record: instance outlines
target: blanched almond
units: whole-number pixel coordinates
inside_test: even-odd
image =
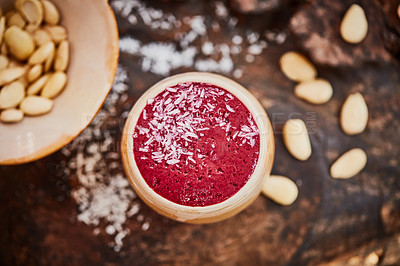
[[[33,95],[37,94],[41,91],[48,80],[48,79],[50,76],[50,74],[45,74],[47,75],[44,75],[37,80],[28,87],[27,92],[28,95]]]
[[[366,37],[368,30],[368,22],[363,8],[356,4],[352,4],[346,12],[343,18],[340,29],[341,35],[344,40],[350,43],[354,44],[359,43]]]
[[[8,68],[0,70],[0,86],[2,86],[15,80],[19,78],[24,75],[26,71],[24,67],[8,67]]]
[[[24,17],[30,24],[39,25],[42,23],[43,19],[43,7],[41,3],[37,0],[21,0],[15,3],[17,8]]]
[[[44,10],[44,20],[47,24],[51,25],[55,25],[59,23],[60,17],[60,15],[57,8],[56,7],[51,1],[46,0],[42,0],[42,2]]]
[[[66,39],[68,35],[66,30],[63,26],[59,26],[59,25],[57,26],[48,26],[44,27],[49,33],[52,39],[55,44],[59,44],[62,41]]]
[[[9,62],[8,58],[4,55],[0,55],[0,70],[3,69],[4,69],[8,66]]]
[[[47,113],[52,109],[53,105],[53,101],[47,98],[36,96],[27,96],[22,102],[20,106],[21,109],[24,113],[25,114],[33,116],[39,115]]]
[[[8,55],[8,51],[6,43],[3,41],[0,48],[0,51],[2,55]]]
[[[15,12],[7,19],[7,23],[8,27],[13,26],[13,25],[21,28],[22,30],[25,27],[26,23],[24,19],[20,13],[16,12]]]
[[[41,64],[37,64],[37,65],[32,66],[30,70],[28,71],[27,76],[27,81],[30,83],[38,79],[41,75],[43,71],[43,66]]]
[[[36,45],[40,46],[45,44],[51,41],[52,41],[51,35],[45,30],[39,28],[33,32],[33,38],[36,44]]]
[[[328,80],[320,79],[315,79],[317,80],[306,81],[299,84],[295,87],[295,94],[298,98],[303,99],[311,103],[316,104],[322,104],[327,102],[331,99],[333,92],[333,90],[331,85]]]
[[[262,193],[267,197],[279,204],[287,206],[292,204],[297,198],[298,194],[298,190],[297,186],[293,181],[286,177],[277,175],[271,175],[267,180],[263,186]]]
[[[20,82],[18,81],[14,81],[16,82],[11,83],[6,86],[3,87],[0,92],[0,108],[4,109],[9,108],[16,107],[23,99],[25,95],[25,89],[24,85]]]
[[[41,45],[30,57],[28,61],[28,63],[32,65],[39,64],[40,64],[44,62],[50,57],[54,54],[55,50],[55,46],[53,42],[48,42],[48,43]]]
[[[285,124],[283,128],[283,135],[284,143],[287,149],[292,156],[299,160],[304,161],[310,157],[312,152],[311,145],[307,129],[305,124],[302,120],[298,119],[289,119]]]
[[[8,51],[12,55],[19,60],[25,60],[31,55],[35,48],[35,45],[33,39],[29,33],[23,30],[16,26],[11,26],[6,30],[4,35],[5,41],[7,45]]]
[[[280,66],[283,73],[291,80],[299,82],[304,81],[311,80],[315,79],[317,75],[317,71],[313,64],[306,58],[302,55],[294,51],[290,51],[285,53],[280,59]]]
[[[65,73],[63,72],[58,71],[51,75],[45,85],[41,93],[41,96],[48,98],[53,98],[59,94],[65,86],[67,81],[67,77]]]
[[[6,28],[5,25],[5,21],[6,23],[5,17],[1,17],[0,20],[0,43],[1,45],[3,40],[4,34],[4,32]]]
[[[344,103],[342,107],[340,120],[343,131],[348,135],[354,135],[362,133],[365,129],[367,125],[368,119],[368,109],[364,98],[361,93],[357,92],[348,96]]]
[[[10,108],[1,112],[0,119],[2,122],[9,123],[15,123],[20,121],[23,119],[24,115],[22,111],[14,108]]]
[[[69,45],[68,41],[62,41],[59,45],[59,46],[57,50],[56,56],[54,64],[54,69],[57,71],[65,71],[68,65],[69,61]]]
[[[28,24],[25,28],[25,30],[31,34],[33,34],[39,27],[38,25],[30,24]]]
[[[350,178],[358,174],[365,166],[367,162],[367,156],[365,152],[361,149],[357,148],[353,148],[345,153],[336,160],[331,167],[330,173],[333,178],[344,179]]]
[[[45,73],[49,72],[49,69],[50,71],[52,64],[53,66],[53,62],[55,57],[55,48],[53,49],[52,50],[50,54],[47,58],[44,64],[44,71]]]
[[[400,5],[399,3],[397,10],[398,17],[400,18]]]

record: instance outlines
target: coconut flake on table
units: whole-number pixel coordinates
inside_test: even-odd
[[[169,13],[164,12],[160,9],[149,7],[148,4],[138,0],[131,1],[125,0],[115,0],[110,2],[115,11],[129,22],[129,17],[142,18],[139,20],[136,19],[134,25],[143,23],[149,30],[160,29],[159,34],[163,35],[168,32],[173,34],[175,38],[169,41],[159,42],[152,42],[144,44],[140,41],[128,36],[122,37],[120,43],[121,52],[125,52],[141,57],[141,67],[142,71],[167,76],[173,71],[182,67],[193,68],[199,71],[204,71],[228,74],[232,74],[235,70],[235,63],[239,57],[244,58],[247,63],[252,63],[255,59],[254,55],[259,55],[267,46],[267,42],[260,39],[260,34],[252,31],[248,31],[244,34],[239,34],[240,30],[236,28],[237,18],[229,14],[229,11],[225,4],[221,1],[214,2],[214,7],[215,15],[203,16],[198,15],[179,18]],[[232,43],[212,43],[208,38],[209,30],[216,32],[220,31],[220,23],[227,27],[232,29]],[[285,40],[286,34],[276,32],[273,41],[278,43]],[[217,48],[222,46],[228,46],[230,54],[223,53]],[[267,39],[271,37],[271,33],[262,35]],[[233,76],[236,78],[243,75],[238,75],[239,71]],[[166,27],[161,26],[162,23],[168,23]],[[187,26],[181,28],[182,24]]]
[[[107,119],[115,116],[115,106],[126,93],[128,88],[126,84],[128,76],[125,70],[120,67],[118,67],[113,87],[106,101],[104,106],[89,126],[73,141],[60,151],[67,158],[59,164],[69,166],[63,171],[66,177],[75,176],[77,180],[77,184],[72,188],[71,195],[78,205],[78,211],[77,220],[91,226],[95,226],[93,234],[97,235],[101,233],[102,223],[106,225],[104,231],[107,234],[113,236],[113,240],[109,245],[116,251],[120,251],[123,246],[123,238],[131,232],[125,225],[128,218],[139,214],[140,208],[140,204],[136,195],[125,176],[120,161],[120,153],[112,148],[115,142],[114,129],[107,130],[105,126]]]

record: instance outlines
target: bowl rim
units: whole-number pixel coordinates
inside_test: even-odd
[[[275,150],[274,137],[270,121],[264,109],[254,96],[240,84],[228,78],[221,75],[205,72],[188,72],[163,79],[152,86],[142,95],[132,108],[125,123],[123,134],[121,140],[121,150],[123,165],[129,181],[137,193],[143,201],[157,212],[173,219],[180,221],[192,223],[206,223],[218,221],[229,217],[239,212],[252,202],[259,194],[266,179],[269,175],[271,171]],[[132,133],[139,117],[149,98],[153,98],[168,87],[176,84],[191,81],[208,83],[222,87],[237,97],[251,112],[260,131],[260,152],[257,164],[252,175],[243,187],[237,192],[226,200],[216,204],[204,206],[192,206],[182,205],[171,201],[163,197],[154,191],[147,183],[141,175],[136,163],[131,147],[133,147]]]
[[[81,128],[75,133],[67,136],[62,134],[55,142],[51,143],[45,147],[30,154],[22,156],[21,157],[2,160],[0,161],[0,165],[16,165],[23,164],[38,160],[57,151],[63,147],[68,144],[79,135],[90,125],[93,120],[97,115],[103,106],[111,90],[116,73],[118,65],[119,51],[119,35],[118,26],[115,15],[111,7],[106,1],[102,1],[105,3],[107,11],[111,23],[112,35],[116,36],[112,40],[112,46],[111,57],[107,60],[110,71],[111,69],[111,74],[108,81],[109,82],[108,89],[104,95],[104,98],[96,111],[93,116],[84,123],[81,124]]]

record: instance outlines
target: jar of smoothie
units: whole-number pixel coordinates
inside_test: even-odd
[[[135,104],[129,114],[124,129],[121,144],[122,159],[127,176],[134,189],[144,202],[158,213],[178,221],[192,223],[210,223],[228,218],[238,213],[256,199],[271,171],[274,155],[274,139],[271,124],[263,108],[254,96],[239,84],[223,76],[209,73],[191,72],[169,77],[153,85]]]

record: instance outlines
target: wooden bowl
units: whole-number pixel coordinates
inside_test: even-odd
[[[54,107],[50,113],[37,117],[25,117],[22,122],[14,124],[6,124],[0,123],[0,164],[20,164],[36,160],[54,152],[67,144],[85,129],[95,116],[103,104],[111,88],[116,70],[119,53],[117,24],[113,13],[106,0],[81,0],[77,1],[53,0],[61,14],[61,24],[66,27],[69,34],[70,46],[70,64],[67,72],[68,78],[67,86],[61,94],[55,98]],[[14,0],[1,1],[0,7],[6,11],[13,8]]]
[[[266,113],[261,105],[254,96],[250,93],[241,85],[225,77],[209,73],[191,72],[173,76],[165,79],[159,82],[146,91],[133,107],[130,112],[124,128],[121,145],[122,158],[126,174],[133,187],[142,200],[157,212],[172,219],[183,222],[194,223],[209,223],[219,221],[231,217],[245,208],[258,196],[266,179],[269,175],[271,170],[274,156],[274,138],[272,128]],[[177,204],[159,195],[148,185],[141,175],[134,158],[133,149],[133,140],[132,135],[139,117],[149,98],[153,98],[166,88],[184,82],[200,82],[209,83],[224,88],[242,101],[252,114],[259,129],[260,133],[260,154],[254,172],[245,185],[234,195],[221,203],[200,207],[194,207]]]

